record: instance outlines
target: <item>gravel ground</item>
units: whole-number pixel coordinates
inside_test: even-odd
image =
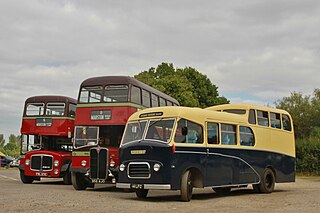
[[[81,191],[75,191],[71,185],[63,185],[62,179],[45,179],[37,181],[32,184],[24,184],[20,181],[18,169],[0,169],[0,212],[72,212],[178,212],[262,212],[320,212],[320,206],[319,196],[320,192],[320,178],[304,179],[298,177],[295,183],[277,184],[275,190],[272,194],[258,194],[254,193],[251,186],[243,189],[235,189],[227,196],[220,196],[215,193],[210,188],[200,189],[195,189],[192,201],[187,203],[179,201],[180,191],[158,190],[150,190],[146,200],[138,200],[134,193],[120,190],[111,185],[99,185],[92,189]]]

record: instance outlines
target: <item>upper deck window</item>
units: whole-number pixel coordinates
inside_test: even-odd
[[[96,103],[101,101],[102,91],[102,86],[95,86],[93,87],[84,87],[81,89],[79,102],[82,103]]]
[[[158,107],[159,105],[159,97],[157,95],[153,94],[151,94],[152,107]]]
[[[27,116],[31,116],[44,115],[44,103],[29,103],[28,105],[27,103],[26,114]]]
[[[262,126],[269,126],[269,122],[268,113],[267,111],[262,111],[258,110],[257,112],[258,124]]]
[[[76,111],[76,105],[74,104],[69,104],[69,117],[75,117]]]
[[[65,103],[47,103],[46,108],[46,115],[55,116],[64,116],[65,108]]]
[[[281,128],[280,115],[281,114],[277,113],[270,112],[270,117],[271,127],[280,129]]]
[[[151,93],[143,89],[142,90],[142,103],[144,106],[149,107],[151,106],[150,94]]]
[[[292,130],[290,118],[288,115],[283,114],[282,116],[283,128],[285,130],[290,131]]]
[[[141,89],[139,87],[133,86],[131,88],[131,101],[132,103],[141,104]]]
[[[128,102],[128,85],[109,85],[105,87],[104,100],[104,102]]]

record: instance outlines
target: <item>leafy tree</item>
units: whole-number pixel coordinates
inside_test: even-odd
[[[292,92],[290,97],[284,97],[283,99],[276,102],[276,107],[288,111],[291,115],[293,119],[295,129],[296,137],[299,138],[308,138],[312,134],[317,136],[318,132],[317,127],[320,127],[320,89],[315,89],[312,97],[308,95],[303,96],[302,93]]]
[[[0,134],[0,147],[4,147],[5,143],[4,135],[2,134]]]
[[[179,101],[182,106],[201,107],[203,108],[219,104],[230,103],[227,99],[219,96],[218,91],[218,87],[213,84],[207,76],[202,74],[198,71],[191,67],[187,67],[183,69],[179,68],[175,69],[172,63],[163,63],[158,65],[156,69],[152,67],[147,71],[141,72],[133,77],[175,98]]]

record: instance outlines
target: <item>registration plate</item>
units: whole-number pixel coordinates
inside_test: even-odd
[[[49,175],[46,173],[40,172],[36,172],[36,176],[40,176],[45,177]]]
[[[144,184],[138,184],[134,183],[130,185],[130,188],[133,189],[144,189]]]
[[[103,179],[92,179],[92,183],[105,183],[105,180]]]

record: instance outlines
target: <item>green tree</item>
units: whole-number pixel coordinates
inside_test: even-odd
[[[2,134],[0,134],[0,147],[4,147],[5,143],[4,135]]]
[[[320,89],[315,89],[312,97],[308,95],[303,96],[302,93],[292,92],[290,97],[284,97],[283,99],[276,102],[276,107],[288,111],[291,115],[293,119],[296,137],[299,138],[308,138],[312,134],[318,134],[316,128],[320,126],[320,122],[318,118],[320,117]]]
[[[158,64],[157,68],[152,67],[147,71],[143,71],[133,77],[177,99],[182,106],[201,107],[203,108],[219,104],[230,103],[227,99],[219,96],[218,87],[214,85],[206,75],[202,74],[198,71],[191,67],[187,67],[183,69],[179,68],[175,69],[172,63],[163,63],[159,65]]]

